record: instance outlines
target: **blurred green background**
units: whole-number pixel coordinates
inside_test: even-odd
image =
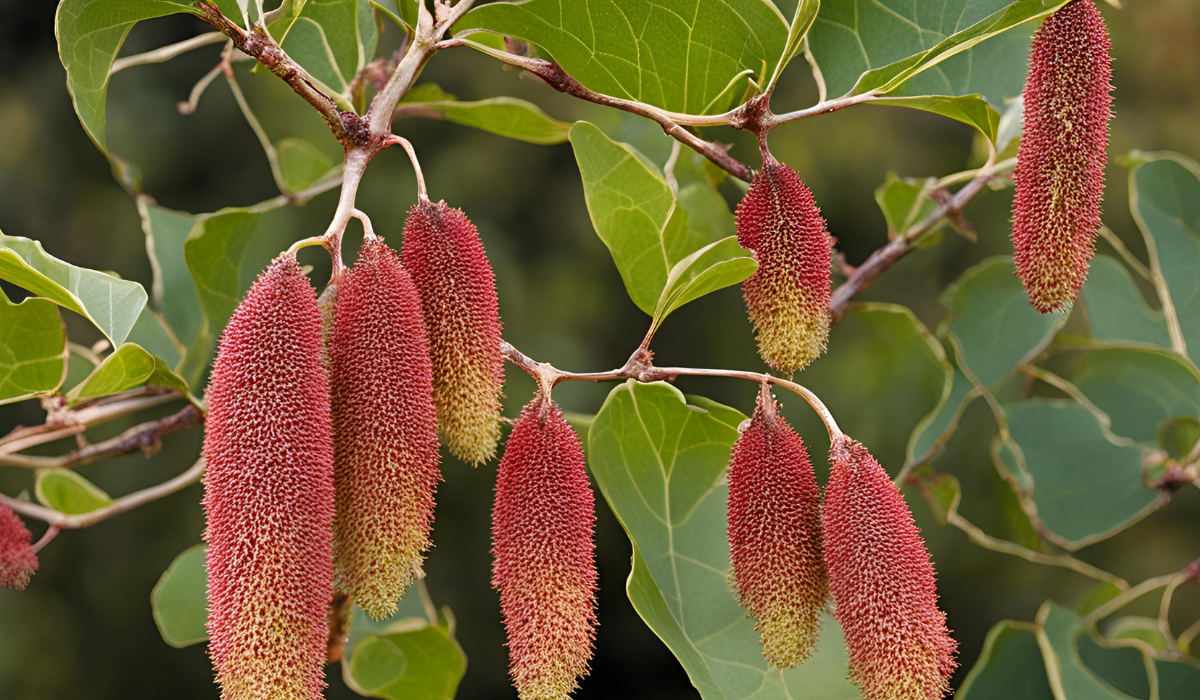
[[[408,120],[395,126],[421,153],[431,195],[465,208],[479,228],[496,271],[506,338],[530,355],[581,372],[619,366],[642,337],[647,320],[628,299],[607,251],[592,231],[570,145],[531,146],[443,122]],[[200,486],[87,530],[63,534],[43,552],[41,570],[24,593],[0,591],[0,699],[216,698],[203,645],[177,651],[161,642],[150,613],[149,590],[175,554],[201,539]],[[0,2],[0,229],[39,240],[53,256],[150,284],[151,274],[137,212],[79,126],[68,98],[54,40],[54,2]],[[196,213],[257,202],[276,195],[265,158],[224,83],[216,81],[193,116],[180,116],[175,106],[217,59],[218,47],[207,47],[163,65],[132,69],[114,78],[109,99],[109,144],[143,170],[145,190],[164,206]],[[872,193],[890,170],[902,176],[940,176],[972,165],[972,132],[965,126],[918,111],[859,107],[786,126],[772,134],[772,149],[810,184],[849,263],[859,263],[885,240],[886,228]],[[1117,117],[1113,124],[1106,220],[1138,254],[1144,251],[1127,210],[1125,172],[1115,161],[1129,149],[1169,149],[1200,158],[1200,4],[1192,0],[1137,0],[1121,11],[1103,7],[1113,38]],[[468,665],[459,698],[511,698],[496,595],[490,587],[489,524],[494,464],[474,470],[446,456],[427,580],[433,598],[453,608]],[[916,491],[907,493],[939,571],[941,599],[969,670],[990,627],[1001,618],[1030,619],[1046,597],[1074,605],[1091,586],[1079,575],[978,549],[958,530],[937,527]],[[677,662],[634,613],[623,593],[631,547],[601,498],[597,498],[601,625],[592,673],[577,698],[697,698]],[[1009,191],[984,194],[965,212],[980,234],[978,245],[953,235],[905,260],[861,297],[909,305],[930,329],[945,315],[937,295],[968,266],[988,256],[1008,253]],[[509,93],[535,101],[560,120],[592,119],[617,139],[633,141],[661,164],[671,147],[657,126],[565,98],[535,81],[465,48],[437,54],[422,77],[467,100]],[[670,318],[653,345],[661,364],[761,369],[739,291],[730,288],[688,305]],[[1200,492],[1188,488],[1166,509],[1117,537],[1083,551],[1080,557],[1134,581],[1177,569],[1196,556]],[[963,513],[992,534],[1009,537],[1011,503],[986,451],[996,425],[984,405],[977,401],[937,466],[963,481]],[[879,452],[897,454],[911,425],[930,407],[914,399],[910,415],[896,416],[861,399],[862,365],[872,358],[849,352],[824,360],[799,381],[821,385],[840,419],[870,426]],[[336,159],[339,151],[315,113],[273,77],[252,74],[240,63],[239,78],[273,139],[302,135]],[[199,450],[200,430],[168,437],[163,450],[149,459],[136,455],[82,467],[81,472],[114,495],[162,481],[190,464]],[[383,154],[369,170],[358,200],[380,233],[398,242],[405,211],[415,200],[414,181],[403,153]],[[337,196],[329,193],[302,209],[290,210],[251,246],[253,259],[262,263],[292,240],[323,232]],[[123,51],[128,54],[192,36],[206,28],[196,19],[178,16],[138,24]],[[756,388],[743,381],[681,379],[680,387],[750,411]],[[816,90],[802,60],[783,76],[775,111],[812,104]],[[611,386],[568,383],[555,396],[569,410],[594,414]],[[788,400],[787,412],[812,445],[821,480],[826,437],[803,405]],[[34,402],[0,408],[0,431],[43,420]],[[508,414],[514,416],[533,390],[529,379],[510,372]],[[755,147],[746,134],[714,131],[706,136],[736,142],[734,154],[756,167]],[[0,488],[12,495],[30,487],[29,474],[9,468],[0,473]],[[1189,624],[1200,612],[1195,588],[1178,595],[1178,623]],[[87,345],[97,340],[82,323],[67,320],[72,339]],[[303,255],[321,280],[328,262],[311,249]],[[354,697],[333,672],[329,698]],[[117,433],[126,423],[93,431],[92,440]],[[400,33],[388,26],[382,42],[393,49]],[[839,386],[863,403],[837,399]],[[778,4],[789,17],[794,1]]]

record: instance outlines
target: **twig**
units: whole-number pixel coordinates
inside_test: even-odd
[[[594,92],[566,73],[558,64],[544,60],[495,50],[470,41],[456,38],[440,44],[439,48],[464,45],[477,49],[506,63],[523,69],[537,77],[555,90],[583,100],[618,109],[651,119],[660,125],[666,134],[691,148],[734,176],[747,182],[752,179],[753,173],[751,169],[730,155],[723,144],[702,139],[684,127],[697,126],[734,125],[736,110],[717,115],[707,116],[689,115],[665,111],[640,102],[618,98]]]
[[[93,445],[87,445],[66,454],[57,456],[44,456],[17,454],[0,454],[0,466],[11,466],[29,469],[71,468],[91,463],[105,458],[124,455],[139,451],[149,454],[157,450],[163,436],[188,429],[203,422],[204,416],[194,405],[188,405],[183,410],[161,419],[140,424],[123,432],[118,436]]]
[[[975,177],[926,218],[911,228],[904,236],[893,239],[870,255],[864,263],[857,267],[856,272],[834,291],[831,303],[831,311],[835,320],[840,318],[849,302],[902,258],[915,249],[920,238],[937,226],[944,218],[958,214],[975,196],[982,192],[995,173],[995,166],[989,166],[981,169]]]
[[[825,423],[831,442],[844,436],[826,405],[812,392],[800,384],[767,374],[749,371],[676,367],[656,367],[651,364],[651,354],[639,347],[623,367],[605,372],[585,373],[574,373],[561,370],[549,364],[536,361],[522,353],[509,343],[503,342],[500,350],[509,361],[526,371],[546,390],[563,381],[607,381],[623,379],[633,379],[639,382],[672,381],[679,376],[698,376],[746,379],[760,384],[767,383],[787,389],[801,396]]]
[[[257,138],[268,161],[269,167],[276,185],[281,193],[291,194],[285,185],[277,151],[246,99],[231,66],[228,62],[224,62],[220,67],[225,76],[226,81],[246,121]]]
[[[429,202],[427,190],[422,168],[411,142],[404,138],[394,134],[390,134],[385,141],[385,147],[389,145],[399,145],[404,149],[410,160],[416,180],[418,192],[418,198],[423,202]]]
[[[28,517],[44,521],[63,530],[85,528],[112,517],[173,494],[200,480],[203,475],[205,467],[204,458],[199,458],[188,470],[169,480],[152,487],[138,491],[118,499],[109,505],[83,514],[67,515],[56,510],[0,494],[0,503],[7,505],[14,511]]]
[[[339,142],[345,145],[356,145],[359,133],[351,123],[360,119],[351,111],[342,112],[334,99],[316,87],[316,81],[298,64],[288,56],[261,26],[255,26],[253,32],[247,32],[224,16],[214,3],[202,1],[195,6],[202,12],[199,16],[229,38],[240,51],[256,59],[269,70],[287,83],[297,93],[317,109]]]
[[[199,100],[212,82],[223,73],[225,62],[223,61],[215,66],[207,73],[195,84],[190,92],[187,100],[178,102],[176,106],[179,113],[186,116],[193,114],[198,107]]]
[[[43,425],[16,428],[0,440],[0,456],[9,455],[36,446],[83,433],[90,427],[178,399],[179,395],[175,393],[149,393],[145,390],[137,390],[96,402],[86,407],[51,414]]]
[[[56,538],[61,530],[58,526],[50,525],[39,539],[33,546],[33,550],[35,553],[39,552],[47,545]]]
[[[1053,555],[1035,551],[1012,542],[992,537],[956,512],[947,513],[947,523],[965,533],[972,543],[990,550],[1019,557],[1033,563],[1066,568],[1091,578],[1111,583],[1124,591],[1129,588],[1129,584],[1122,578],[1066,554]]]
[[[877,91],[871,91],[866,93],[829,100],[823,99],[811,107],[782,114],[766,114],[763,125],[767,131],[783,123],[818,115],[831,113],[855,105],[872,101],[878,98]]]
[[[132,67],[165,62],[192,50],[224,41],[226,36],[221,32],[207,32],[177,43],[161,47],[147,52],[116,59],[110,69],[110,76]]]
[[[1182,650],[1186,650],[1190,655],[1191,651],[1191,644],[1200,633],[1200,620],[1198,620],[1179,634],[1177,640],[1177,646]]]
[[[1147,266],[1131,252],[1117,234],[1106,225],[1102,225],[1099,231],[1099,235],[1114,248],[1131,269],[1144,279],[1151,280],[1152,276]]]
[[[1127,590],[1095,609],[1084,618],[1083,625],[1090,626],[1107,617],[1126,605],[1154,590],[1167,586],[1177,579],[1182,578],[1186,580],[1196,578],[1198,574],[1196,568],[1200,560],[1191,564],[1176,572],[1148,579]]]

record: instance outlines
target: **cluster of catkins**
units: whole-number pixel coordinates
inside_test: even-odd
[[[319,300],[293,254],[280,255],[259,277],[231,318],[222,336],[210,382],[204,449],[210,652],[225,700],[321,697],[328,650],[340,647],[331,637],[330,610],[337,623],[347,597],[375,618],[390,616],[410,583],[423,576],[423,553],[429,548],[439,464],[439,434],[451,453],[475,465],[491,459],[499,442],[503,363],[495,280],[475,228],[460,210],[422,200],[409,213],[400,255],[376,237],[365,240],[353,267],[339,275]],[[494,524],[495,574],[508,632],[513,677],[524,699],[563,697],[587,667],[594,627],[593,503],[578,438],[549,398],[540,395],[523,411],[499,467]]]
[[[1111,118],[1111,44],[1101,14],[1092,0],[1076,0],[1047,18],[1034,37],[1024,94],[1024,124],[1014,176],[1013,230],[1016,270],[1025,287],[1032,305],[1045,314],[1069,309],[1084,284],[1100,227],[1109,122]]]
[[[734,582],[740,601],[757,621],[763,655],[779,669],[802,664],[814,652],[819,636],[820,615],[832,595],[835,617],[843,629],[852,678],[867,700],[937,700],[947,694],[957,645],[946,628],[944,613],[938,609],[934,573],[927,551],[900,492],[876,460],[861,444],[843,435],[835,435],[830,451],[831,471],[823,503],[803,440],[778,413],[776,403],[764,387],[752,418],[744,425],[734,446],[729,470],[728,533]]]
[[[38,561],[32,541],[32,535],[17,515],[6,504],[0,504],[0,588],[23,590],[28,584],[32,576],[38,570]]]

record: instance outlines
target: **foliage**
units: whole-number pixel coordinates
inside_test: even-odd
[[[961,698],[1185,698],[1200,682],[1200,665],[1161,618],[1124,617],[1108,628],[1096,624],[1145,592],[1174,588],[1199,575],[1191,569],[1133,584],[1083,562],[1073,553],[1121,534],[1200,479],[1200,165],[1182,154],[1134,152],[1127,157],[1128,205],[1147,253],[1144,260],[1120,246],[1096,256],[1078,304],[1067,313],[1041,314],[1031,308],[1008,254],[966,268],[941,294],[936,326],[899,304],[850,301],[903,256],[937,244],[946,225],[974,239],[961,208],[1007,179],[1031,30],[1066,0],[916,0],[900,9],[866,0],[800,1],[790,22],[770,0],[532,0],[478,4],[386,0],[284,0],[277,9],[246,1],[60,0],[55,27],[70,96],[82,128],[109,162],[142,222],[153,280],[150,286],[54,258],[34,240],[0,233],[0,279],[9,284],[0,311],[0,403],[41,400],[49,411],[46,424],[0,438],[3,457],[163,403],[203,411],[205,382],[218,338],[256,273],[255,244],[296,206],[340,185],[343,197],[324,241],[340,243],[366,163],[390,142],[391,115],[442,120],[517,141],[572,150],[588,215],[633,305],[649,316],[645,340],[622,368],[586,377],[546,368],[507,345],[508,359],[541,378],[618,380],[585,429],[588,467],[634,553],[625,591],[634,610],[675,656],[704,700],[862,697],[849,679],[840,626],[826,614],[818,652],[802,666],[781,672],[761,657],[757,633],[728,583],[724,474],[744,413],[709,399],[684,394],[669,382],[692,373],[785,383],[758,372],[655,367],[649,349],[656,330],[687,304],[744,281],[759,269],[753,254],[737,245],[732,207],[757,163],[739,163],[717,140],[862,104],[913,108],[967,124],[978,132],[979,167],[940,178],[906,179],[889,173],[874,195],[888,228],[882,267],[842,267],[831,310],[835,322],[827,355],[795,379],[821,396],[845,432],[862,441],[937,524],[959,530],[984,548],[1071,570],[1115,587],[1099,614],[1045,600],[1033,621],[999,621],[961,683]],[[197,213],[162,208],[144,189],[136,166],[113,151],[107,136],[108,85],[113,72],[171,56],[117,57],[133,25],[174,13],[211,17],[219,10],[230,21],[210,43],[232,40],[219,68],[236,85],[231,57],[240,50],[261,61],[255,72],[274,72],[318,108],[348,156],[341,166],[303,135],[261,138],[281,194],[258,204]],[[467,666],[451,611],[435,610],[422,582],[382,624],[355,609],[341,669],[346,685],[366,697],[433,699],[453,698]],[[564,121],[512,94],[463,101],[418,76],[423,65],[451,46],[467,46],[539,77],[561,93],[649,118],[676,140],[668,160],[611,120]],[[33,464],[28,486],[38,504],[5,496],[20,514],[60,526],[65,515],[116,514],[179,490],[181,483],[115,498],[70,468],[103,457],[151,449],[178,426],[158,416],[106,452],[69,452],[60,468]],[[955,473],[987,466],[938,460],[978,398],[996,427],[990,453],[1012,524],[1009,540],[988,534],[972,522],[995,519],[975,502],[964,507]],[[207,640],[203,545],[180,552],[148,595],[165,643],[181,648]],[[805,72],[807,60],[820,89],[817,105],[761,117],[772,90]],[[283,53],[299,68],[286,75],[274,68]],[[388,54],[400,32],[406,53]]]

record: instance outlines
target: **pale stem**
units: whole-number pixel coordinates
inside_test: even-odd
[[[1152,276],[1147,266],[1131,252],[1117,234],[1106,225],[1101,225],[1099,231],[1099,235],[1115,249],[1122,258],[1138,275],[1147,280],[1152,280]]]
[[[430,202],[425,181],[422,168],[413,146],[409,140],[394,134],[390,134],[384,142],[385,147],[392,145],[400,145],[409,157],[414,173],[417,185],[418,195],[419,200],[423,202]]]
[[[769,114],[765,116],[763,126],[768,130],[784,123],[817,115],[831,113],[854,105],[873,101],[878,98],[878,92],[873,90],[863,94],[843,97],[830,100],[823,99],[811,107],[781,114]]]
[[[1181,576],[1179,572],[1168,574],[1148,579],[1123,592],[1097,608],[1087,615],[1083,621],[1084,626],[1091,626],[1137,599],[1157,589],[1169,585],[1172,581]]]
[[[198,107],[199,101],[206,90],[217,77],[223,73],[224,68],[224,64],[220,63],[214,67],[207,73],[195,84],[190,92],[187,100],[178,102],[176,106],[179,113],[186,116],[193,114]]]
[[[811,50],[807,34],[802,43],[804,56],[811,69],[813,77],[816,83],[818,90],[818,102],[825,102],[827,99],[827,87],[821,70]]]
[[[169,480],[152,487],[138,491],[118,499],[109,505],[83,514],[67,515],[56,510],[0,494],[0,502],[8,506],[14,511],[28,517],[43,521],[60,529],[78,529],[85,528],[112,517],[173,494],[200,480],[204,474],[205,466],[204,458],[199,458],[188,470]]]
[[[1191,644],[1200,633],[1200,619],[1178,635],[1177,646],[1181,649],[1187,649],[1191,654]]]
[[[46,530],[41,537],[33,546],[34,553],[38,553],[47,545],[56,538],[61,530],[57,525],[50,525]]]
[[[257,138],[269,164],[273,179],[279,191],[286,194],[288,191],[284,183],[277,152],[272,142],[248,103],[237,79],[233,72],[232,66],[226,63],[223,70],[226,80],[235,99],[246,121]]]
[[[956,512],[950,512],[947,517],[947,523],[964,532],[972,543],[990,550],[1019,557],[1033,563],[1066,568],[1091,578],[1111,583],[1124,591],[1130,586],[1124,579],[1066,554],[1053,555],[1035,551],[1009,541],[994,538]]]
[[[214,31],[201,34],[183,41],[138,54],[116,59],[110,69],[110,76],[132,67],[151,64],[163,63],[192,50],[224,41],[226,37],[223,33]]]
[[[64,412],[48,418],[45,424],[28,428],[19,428],[0,439],[0,455],[9,455],[36,446],[83,433],[90,427],[153,407],[179,399],[179,394],[167,393],[148,395],[131,392],[114,400]]]

